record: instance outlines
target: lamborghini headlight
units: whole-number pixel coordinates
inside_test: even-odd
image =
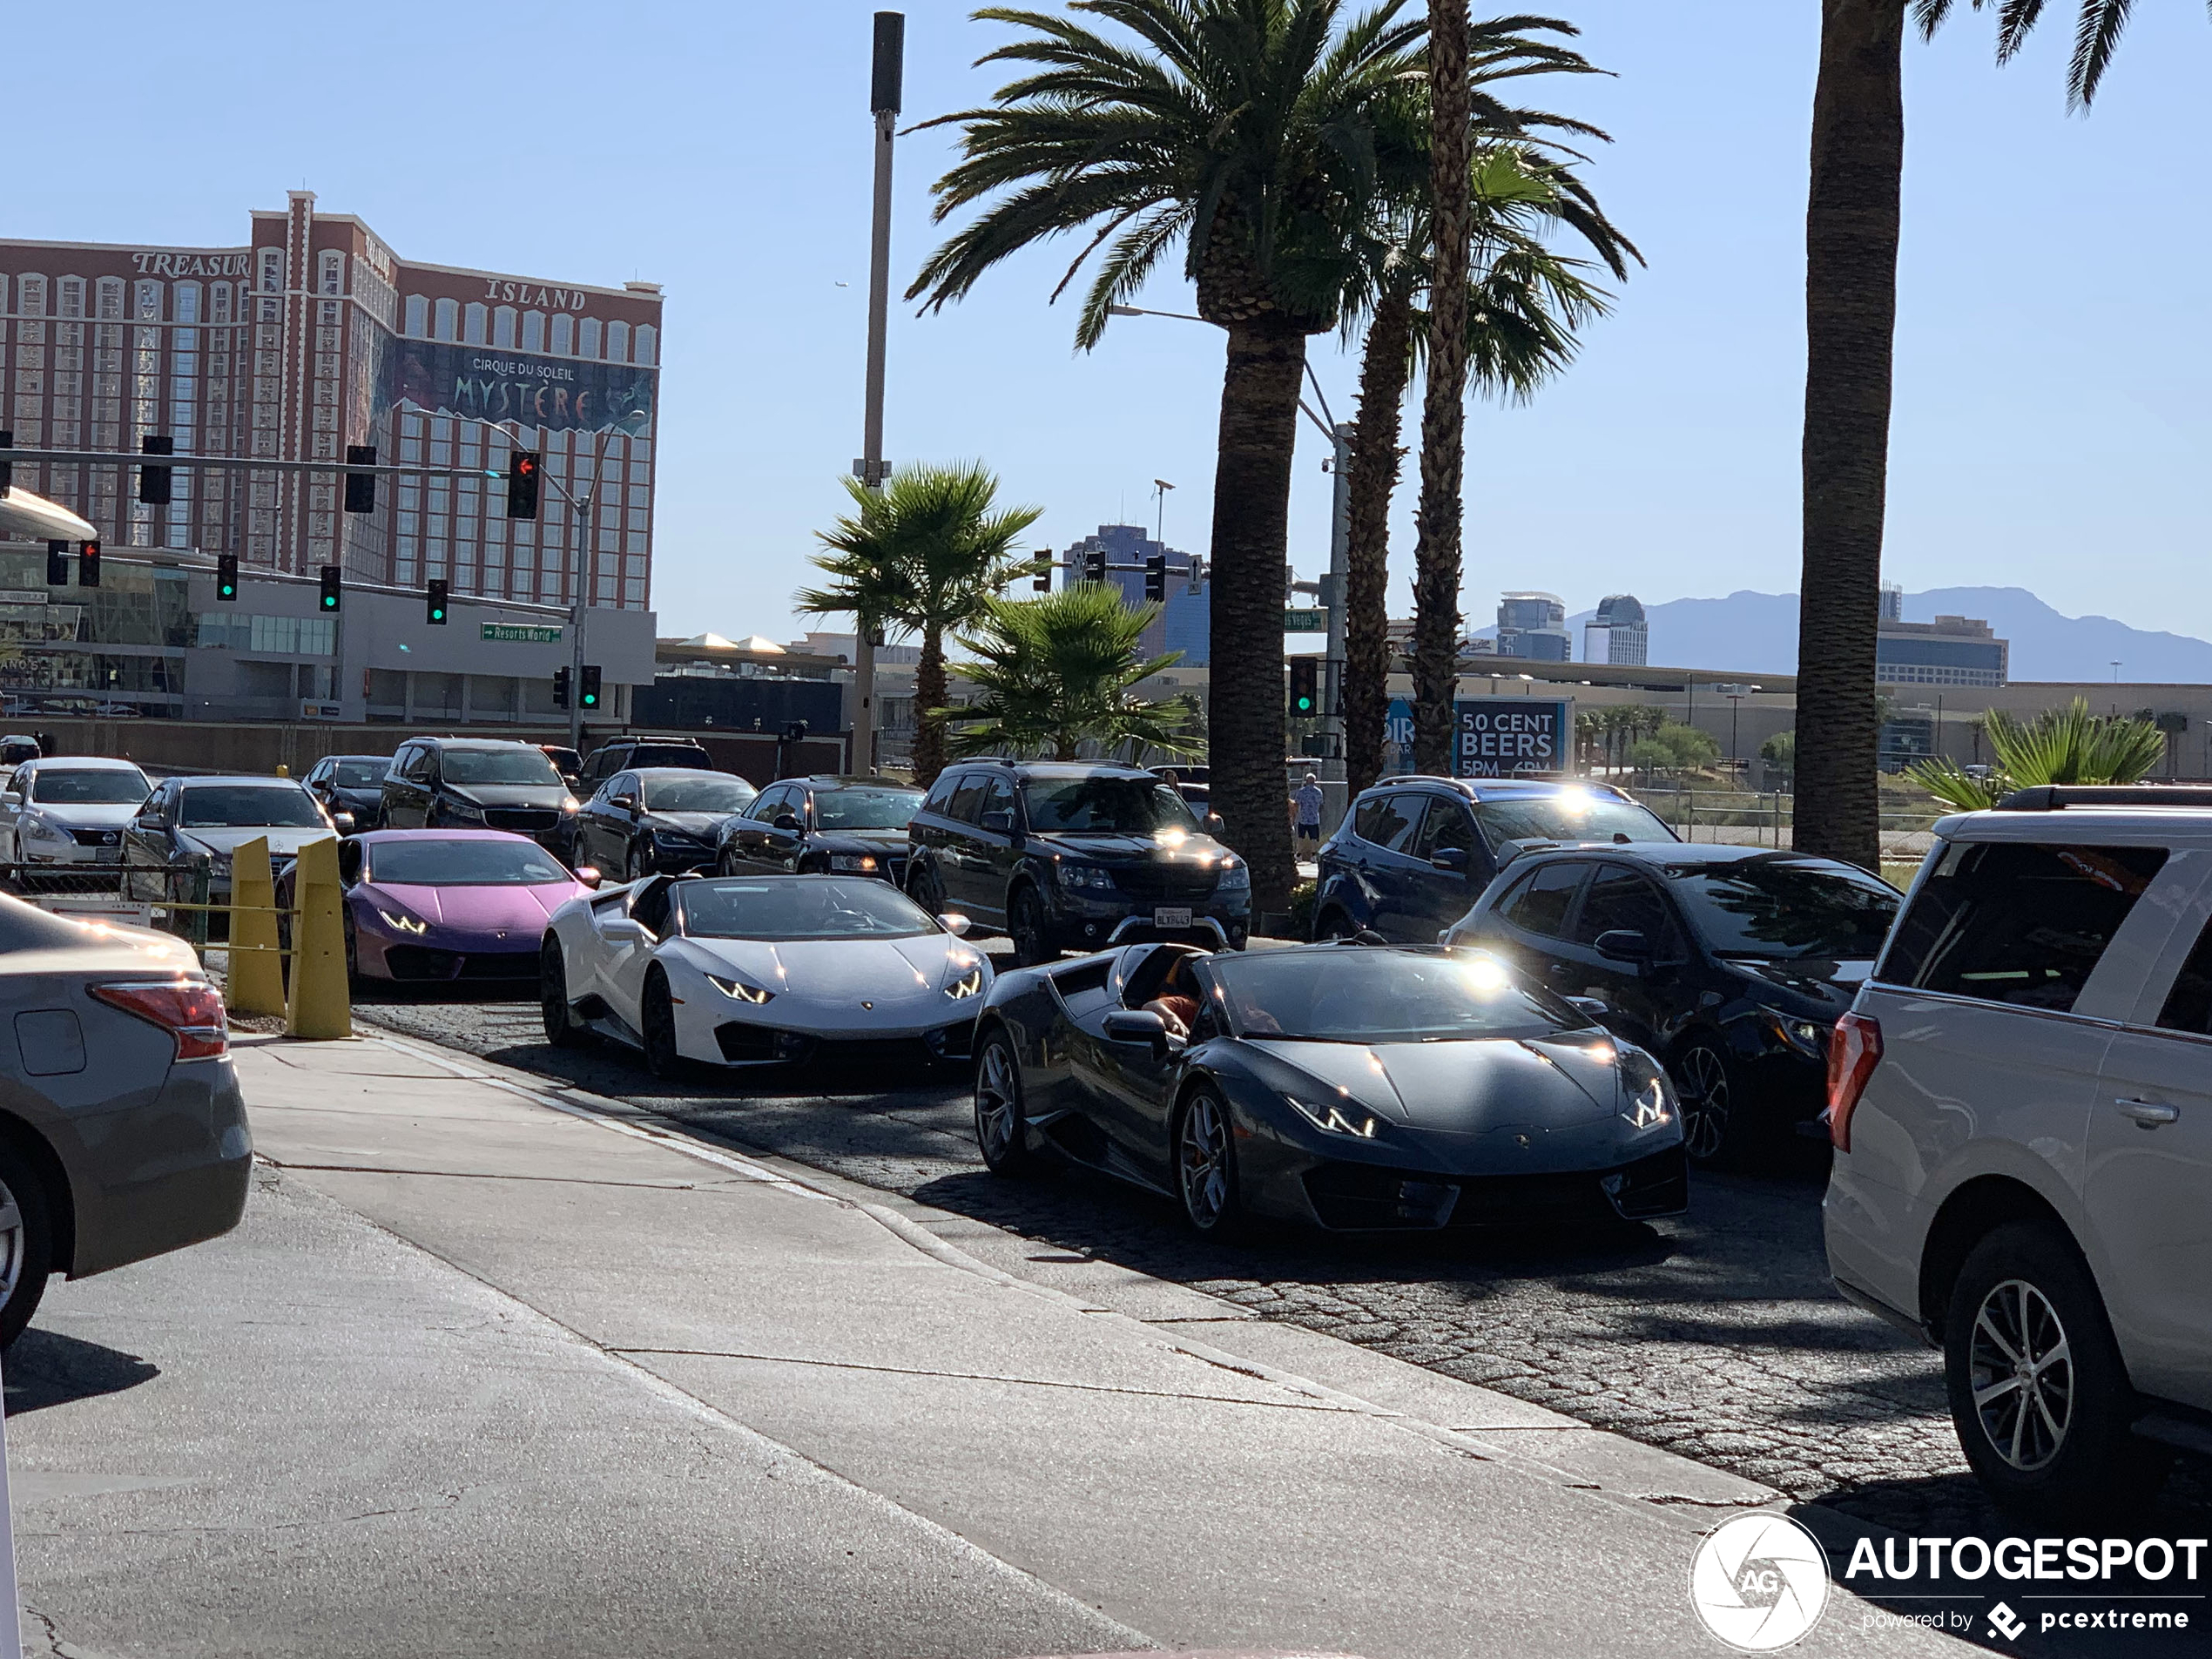
[[[1282,1097],[1304,1117],[1325,1132],[1366,1139],[1373,1138],[1379,1127],[1378,1121],[1350,1099],[1323,1103],[1285,1093]]]
[[[945,994],[952,999],[961,1000],[980,995],[983,988],[983,968],[979,965],[970,968],[968,972],[945,988]]]
[[[427,933],[428,924],[424,921],[402,914],[396,914],[378,906],[377,914],[388,926],[398,932],[417,935]]]
[[[715,988],[734,999],[753,1006],[765,1005],[776,993],[740,981],[711,974],[705,976]]]
[[[1676,1120],[1677,1107],[1672,1089],[1662,1068],[1643,1050],[1622,1045],[1616,1049],[1616,1070],[1624,1103],[1621,1115],[1635,1130],[1644,1131],[1659,1129]]]

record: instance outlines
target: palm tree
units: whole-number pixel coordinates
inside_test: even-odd
[[[2023,723],[1998,710],[1989,711],[1986,727],[1994,763],[1986,776],[1969,773],[1948,758],[1919,761],[1905,768],[1905,775],[1946,805],[1966,811],[1986,810],[2016,789],[2047,784],[2133,784],[2148,776],[2166,755],[2168,736],[2151,718],[2110,718],[2092,714],[2086,701],[2077,698],[2067,709],[2047,711]]]
[[[1051,595],[1027,601],[991,600],[976,628],[960,641],[977,659],[963,671],[981,694],[965,707],[935,711],[957,724],[949,742],[956,754],[1049,752],[1055,759],[1073,760],[1084,740],[1098,742],[1109,751],[1129,745],[1132,761],[1149,748],[1177,755],[1191,752],[1187,738],[1196,713],[1185,698],[1150,704],[1136,698],[1133,687],[1182,659],[1178,651],[1146,660],[1141,655],[1142,635],[1162,611],[1159,604],[1129,606],[1117,589],[1105,583],[1077,583]]]
[[[1346,23],[1344,0],[1070,0],[1067,10],[1116,25],[1111,38],[1073,17],[993,5],[974,14],[1022,32],[981,59],[1035,66],[997,93],[993,105],[938,118],[963,128],[961,159],[934,185],[938,220],[979,202],[989,204],[929,257],[908,294],[936,308],[965,296],[993,266],[1032,246],[1074,232],[1084,239],[1055,297],[1104,248],[1078,314],[1077,345],[1095,346],[1115,305],[1127,301],[1177,246],[1202,317],[1228,333],[1211,540],[1213,800],[1250,865],[1258,907],[1285,910],[1294,871],[1283,802],[1284,709],[1280,624],[1295,421],[1308,336],[1334,326],[1386,157],[1409,152],[1400,80],[1419,69],[1420,22],[1399,20],[1407,0],[1385,0]]]
[[[915,682],[917,725],[912,759],[915,781],[926,788],[947,761],[941,708],[948,700],[944,636],[981,623],[991,601],[1034,561],[1013,552],[1014,543],[1042,512],[1035,507],[997,508],[997,479],[978,462],[944,466],[921,465],[898,469],[880,492],[849,478],[843,481],[856,510],[819,536],[826,551],[813,562],[832,579],[827,586],[801,590],[794,598],[802,614],[854,614],[860,627],[892,625],[921,636]]]
[[[1878,811],[1874,694],[1880,552],[1884,529],[1904,136],[1901,53],[1909,0],[1825,0],[1814,104],[1807,230],[1807,374],[1804,439],[1797,842],[1799,849],[1878,867]],[[2093,101],[2134,0],[2080,0],[2067,91],[2076,108]],[[2046,9],[2047,0],[1970,0],[1997,13],[2000,63],[2014,56]],[[1910,0],[1911,12],[1924,35],[1932,34],[1956,8],[1956,0]]]

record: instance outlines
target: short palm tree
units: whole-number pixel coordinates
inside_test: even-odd
[[[1285,734],[1280,629],[1295,421],[1308,336],[1334,327],[1386,158],[1410,151],[1401,81],[1419,71],[1421,23],[1400,17],[1407,0],[1385,0],[1353,17],[1341,0],[1069,0],[1065,14],[993,6],[974,14],[1022,32],[983,59],[1032,66],[983,107],[940,118],[963,129],[961,158],[935,185],[938,219],[981,204],[982,211],[929,257],[910,293],[936,307],[963,297],[999,261],[1070,233],[1082,239],[1061,289],[1103,249],[1078,315],[1076,341],[1087,349],[1100,339],[1113,306],[1130,300],[1178,247],[1199,315],[1227,333],[1211,534],[1212,799],[1251,868],[1258,907],[1286,910],[1294,869],[1282,800]]]
[[[1966,811],[1986,810],[2016,789],[2047,784],[2133,784],[2149,775],[2166,756],[2167,737],[2152,718],[2094,716],[2085,701],[2077,698],[2067,709],[2048,711],[2022,722],[1999,710],[1989,711],[1985,726],[1993,761],[1986,775],[1971,774],[1947,758],[1920,761],[1906,768],[1905,774],[1945,804]]]
[[[1807,372],[1804,434],[1797,843],[1800,849],[1876,867],[1878,861],[1878,721],[1874,701],[1880,555],[1884,534],[1905,130],[1901,57],[1908,10],[1924,34],[1932,34],[1957,8],[1957,0],[1825,0],[1814,108],[1807,220]],[[2133,0],[2080,0],[2067,91],[2076,108],[2093,100],[2133,7]],[[2012,58],[2047,9],[2047,0],[1970,0],[1974,10],[1996,12],[2000,62]]]
[[[935,711],[954,724],[949,745],[957,755],[1008,752],[1075,759],[1083,741],[1096,741],[1110,752],[1128,745],[1132,761],[1148,749],[1185,754],[1195,711],[1182,698],[1153,704],[1137,698],[1133,687],[1182,659],[1178,651],[1148,659],[1142,656],[1142,635],[1162,611],[1157,603],[1130,607],[1117,589],[1104,583],[1076,583],[1049,596],[1025,601],[992,600],[974,629],[960,640],[975,659],[962,671],[979,694],[968,706]]]
[[[818,537],[826,550],[813,561],[831,579],[826,586],[802,590],[794,597],[802,614],[854,614],[860,627],[889,626],[918,635],[921,643],[915,682],[917,723],[913,757],[915,780],[926,787],[947,760],[941,710],[948,700],[945,636],[976,625],[1009,581],[1031,568],[1032,559],[1014,551],[1014,544],[1042,512],[1035,507],[1000,508],[996,503],[997,479],[979,462],[899,468],[880,492],[845,479],[854,510]]]

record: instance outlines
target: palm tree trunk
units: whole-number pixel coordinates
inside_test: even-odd
[[[1449,773],[1451,766],[1460,578],[1467,301],[1472,224],[1470,162],[1469,10],[1467,0],[1428,0],[1433,255],[1415,558],[1414,715],[1416,765],[1424,772]]]
[[[1797,711],[1797,849],[1879,868],[1875,671],[1892,387],[1904,132],[1901,60],[1906,0],[1824,0],[1822,51],[1814,104],[1807,230],[1807,381],[1803,446],[1803,557]]]
[[[1285,810],[1285,692],[1282,621],[1287,556],[1287,518],[1297,408],[1306,347],[1304,332],[1276,318],[1265,315],[1230,324],[1221,407],[1211,546],[1210,670],[1211,799],[1225,823],[1226,839],[1250,863],[1255,910],[1286,912],[1295,870]]]
[[[1409,375],[1413,289],[1411,277],[1386,287],[1378,297],[1365,346],[1355,423],[1349,452],[1348,510],[1343,710],[1349,796],[1356,796],[1380,776],[1389,698],[1386,603],[1389,508],[1402,462],[1402,407]]]
[[[945,722],[936,711],[947,706],[949,697],[941,629],[931,625],[923,629],[915,675],[916,727],[911,761],[916,785],[926,790],[935,779],[946,764]]]

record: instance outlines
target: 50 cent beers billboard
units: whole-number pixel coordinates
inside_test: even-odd
[[[1455,701],[1453,756],[1453,775],[1463,778],[1497,778],[1556,775],[1568,770],[1572,700],[1511,697],[1485,698]]]

